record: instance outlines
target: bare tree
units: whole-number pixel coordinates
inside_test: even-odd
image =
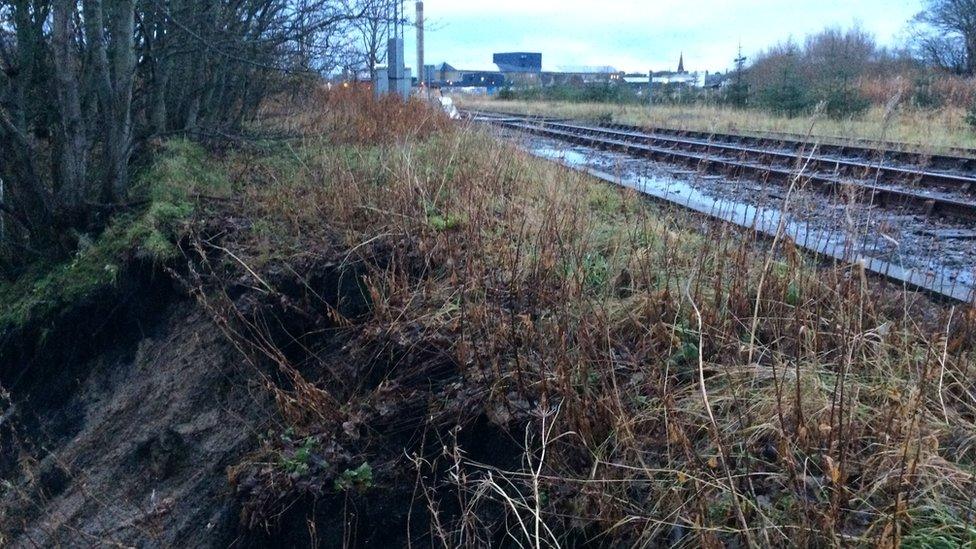
[[[371,79],[375,78],[377,67],[386,60],[386,42],[390,35],[389,31],[393,22],[394,4],[401,0],[365,0],[364,11],[364,17],[360,18],[355,26],[360,36],[360,46],[362,50],[365,64],[370,74]]]
[[[865,73],[877,57],[879,51],[875,38],[858,26],[849,29],[829,28],[807,38],[804,50],[805,63],[816,80],[827,80],[831,79],[849,81]]]
[[[948,70],[972,76],[976,74],[976,0],[927,0],[926,9],[915,17],[916,30],[915,39],[917,53],[926,61]]]
[[[841,118],[857,114],[869,106],[857,87],[858,79],[883,62],[889,63],[888,53],[878,47],[872,35],[856,26],[850,29],[828,28],[807,38],[802,47],[791,40],[772,47],[757,56],[748,73],[748,82],[758,104],[791,115],[807,112],[821,104],[830,116]]]
[[[5,229],[2,250],[19,250],[20,257],[0,256],[5,266],[39,250],[72,251],[76,234],[99,230],[114,205],[125,201],[130,189],[130,159],[154,136],[181,133],[191,136],[214,135],[235,131],[254,115],[265,97],[295,83],[281,75],[315,76],[344,55],[358,25],[376,0],[0,0],[0,177],[5,182],[0,217]]]

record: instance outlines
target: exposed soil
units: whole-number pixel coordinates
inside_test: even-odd
[[[237,512],[226,483],[226,469],[254,447],[256,430],[270,416],[268,396],[254,386],[212,323],[192,302],[165,291],[128,297],[142,301],[130,307],[123,300],[107,312],[97,305],[86,312],[107,315],[73,319],[76,324],[58,329],[60,339],[52,341],[35,356],[17,364],[5,363],[4,386],[11,392],[3,425],[3,477],[9,481],[0,501],[5,541],[13,547],[54,546],[219,546],[237,530]],[[64,356],[51,361],[52,349],[66,349]]]
[[[419,324],[396,334],[365,334],[353,326],[340,330],[323,315],[323,300],[348,319],[365,313],[355,271],[338,271],[334,261],[325,260],[296,272],[264,273],[281,294],[269,297],[248,288],[246,274],[212,292],[230,299],[228,305],[274,327],[265,334],[307,381],[346,403],[338,417],[317,420],[310,431],[291,434],[279,398],[302,398],[296,380],[268,361],[254,361],[224,329],[214,309],[192,300],[165,275],[131,270],[117,289],[72,308],[46,327],[36,327],[2,345],[2,385],[8,392],[0,419],[0,534],[4,546],[228,547],[401,546],[409,540],[430,540],[431,518],[415,480],[421,468],[435,491],[448,464],[432,460],[419,469],[415,457],[439,456],[447,445],[463,446],[470,459],[498,466],[516,466],[521,447],[487,414],[482,394],[468,389],[456,364],[428,346],[415,346]],[[373,468],[370,483],[347,490],[337,488],[338,476],[366,462]],[[300,471],[288,469],[298,450],[313,443],[311,456]],[[371,254],[379,267],[389,252],[380,241]],[[370,353],[377,345],[358,344],[357,338],[379,338],[383,354]],[[444,502],[438,512],[449,518],[459,511]]]

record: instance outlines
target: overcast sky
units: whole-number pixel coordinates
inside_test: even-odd
[[[612,65],[620,70],[635,71],[675,69],[679,55],[684,51],[687,70],[724,70],[730,67],[740,40],[747,55],[763,49],[768,45],[792,36],[797,39],[828,26],[850,27],[857,22],[885,45],[898,45],[903,38],[907,22],[920,10],[921,0],[503,0],[426,0],[425,6],[428,25],[426,63],[432,64],[446,61],[460,69],[493,69],[492,52],[530,51],[543,53],[544,68],[551,71],[565,65]],[[408,32],[408,66],[415,66],[414,37]],[[414,2],[407,1],[408,14],[412,15]]]

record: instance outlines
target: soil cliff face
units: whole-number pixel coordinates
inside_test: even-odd
[[[8,351],[3,360],[3,386],[9,393],[2,425],[2,475],[5,480],[0,506],[4,544],[15,547],[54,546],[227,546],[235,538],[239,515],[229,491],[226,470],[255,446],[255,432],[269,416],[267,394],[255,388],[218,330],[194,303],[167,292],[143,291],[116,302],[92,305],[85,315],[73,315],[71,326],[57,326],[44,344],[31,353]]]
[[[0,345],[0,383],[5,390],[0,427],[0,546],[212,547],[401,546],[409,539],[430,540],[431,518],[416,486],[418,470],[411,456],[433,454],[450,440],[463,445],[471,458],[487,463],[514,467],[518,449],[485,417],[482,392],[468,391],[455,363],[404,336],[381,345],[384,354],[361,342],[365,328],[349,325],[338,331],[309,303],[324,298],[329,309],[346,318],[362,318],[366,311],[355,272],[342,276],[329,261],[308,268],[300,284],[288,276],[269,278],[282,293],[270,297],[234,283],[213,292],[230,300],[223,304],[275,328],[266,334],[297,364],[305,365],[312,393],[339,395],[343,400],[341,416],[298,436],[282,414],[299,381],[244,351],[243,329],[223,324],[210,299],[192,300],[163,274],[127,273],[117,288],[76,305],[42,326],[32,326]],[[461,512],[459,506],[447,502],[440,507],[445,516]],[[446,465],[440,464],[427,472],[440,477]],[[298,342],[288,335],[292,333],[312,334]]]

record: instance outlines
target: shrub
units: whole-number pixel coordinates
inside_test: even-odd
[[[919,108],[926,109],[936,109],[945,106],[945,98],[938,93],[935,87],[933,77],[929,76],[916,78],[912,92],[912,104]]]
[[[965,119],[970,128],[976,131],[976,103],[975,101],[968,111]]]
[[[747,106],[749,102],[749,87],[747,83],[743,81],[738,81],[732,83],[728,88],[725,98],[725,102],[729,105],[738,108],[743,108]]]
[[[507,88],[500,90],[497,96],[498,100],[514,100],[518,98],[515,92],[510,88]]]
[[[828,87],[822,90],[818,95],[819,102],[823,105],[824,111],[830,118],[837,119],[841,119],[859,116],[865,113],[870,107],[870,101],[864,97],[858,89],[851,86],[842,85]]]
[[[354,489],[360,492],[364,492],[373,487],[374,483],[373,470],[369,463],[364,463],[356,469],[348,469],[344,471],[334,483],[336,491],[347,492]]]
[[[804,114],[810,110],[815,105],[815,101],[804,87],[792,79],[785,79],[776,85],[764,89],[758,96],[760,105],[776,113],[792,117]]]

